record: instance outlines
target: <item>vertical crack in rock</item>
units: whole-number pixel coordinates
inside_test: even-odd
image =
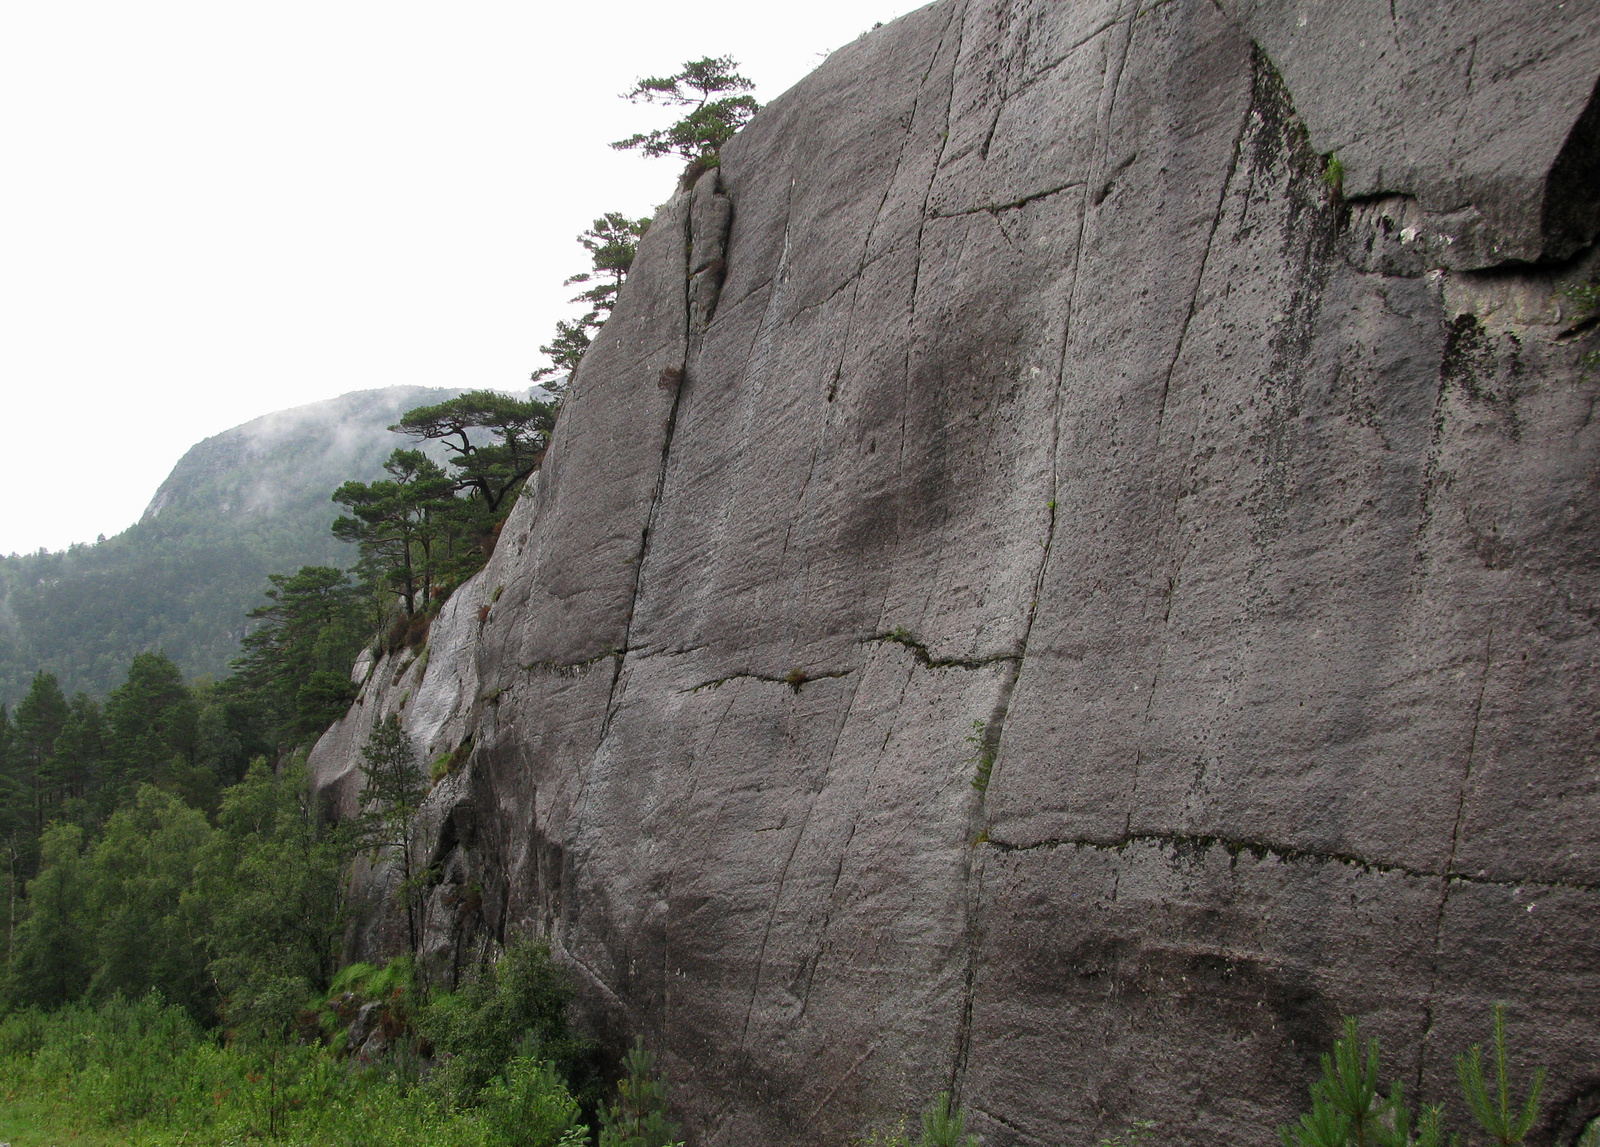
[[[665,485],[670,453],[687,375],[693,369],[706,330],[714,314],[726,268],[726,244],[732,218],[732,203],[719,189],[720,171],[714,167],[702,174],[693,186],[689,210],[685,214],[683,245],[686,257],[684,282],[686,323],[685,356],[680,366],[663,368],[657,385],[674,390],[662,442],[661,456],[634,566],[622,646],[618,652],[606,710],[596,750],[604,743],[617,706],[617,696],[631,643],[632,630],[654,527]]]
[[[1488,680],[1492,670],[1494,623],[1492,613],[1488,621],[1484,650],[1484,666],[1473,710],[1472,720],[1458,794],[1458,802],[1452,825],[1449,850],[1439,877],[1439,893],[1435,922],[1435,933],[1426,995],[1423,1002],[1423,1031],[1418,1042],[1413,1094],[1420,1094],[1434,1022],[1434,998],[1438,990],[1439,970],[1443,955],[1444,924],[1452,884],[1455,874],[1455,862],[1472,774]]]
[[[946,1090],[951,1094],[953,1104],[960,1105],[970,1051],[975,990],[975,980],[982,935],[981,911],[986,857],[980,853],[978,843],[973,839],[964,848],[964,884],[966,899],[966,916],[964,936],[965,952],[962,1011],[959,1022],[956,1057],[952,1066]]]
[[[904,487],[908,419],[912,404],[912,349],[916,340],[916,305],[923,259],[922,248],[932,195],[947,154],[954,107],[956,76],[960,66],[967,18],[971,7],[971,0],[966,0],[942,30],[934,56],[935,61],[942,55],[952,24],[956,30],[956,40],[947,81],[948,91],[945,115],[945,128],[922,201],[914,244],[915,257],[912,262],[912,279],[908,294],[907,334],[902,361],[903,390],[900,404],[901,418],[895,473]],[[892,589],[891,581],[886,580],[880,605],[878,631],[886,630],[888,599]],[[894,515],[894,539],[888,550],[897,555],[900,551],[904,513],[900,512]]]
[[[1261,119],[1259,105],[1262,98],[1262,73],[1265,62],[1257,47],[1252,53],[1252,66],[1255,76],[1251,97],[1242,116],[1226,174],[1222,181],[1217,206],[1210,225],[1188,307],[1163,377],[1155,429],[1155,451],[1159,465],[1162,435],[1172,380],[1194,318],[1218,231],[1225,214],[1229,195],[1233,190],[1245,144],[1252,121]],[[1135,753],[1123,834],[1131,833],[1133,812],[1136,807],[1143,761],[1143,743],[1168,647],[1167,631],[1178,578],[1184,561],[1181,555],[1168,579],[1162,626],[1163,639],[1146,696]],[[1253,168],[1246,175],[1253,180]],[[1177,516],[1176,501],[1173,513]]]
[[[972,7],[969,0],[962,7],[958,16],[956,42],[951,64],[944,130],[937,158],[933,164],[918,220],[910,295],[904,368],[905,390],[902,400],[902,419],[897,470],[903,477],[907,422],[912,400],[912,351],[917,339],[917,301],[923,262],[923,245],[934,190],[945,162],[953,119],[957,74],[961,66],[967,21]],[[975,954],[969,941],[963,954],[965,965],[961,1023],[958,1029],[949,1078],[954,1082],[965,1058]],[[963,835],[965,915],[964,933],[970,934],[975,925],[970,886],[971,824]],[[901,543],[900,521],[903,515],[896,515],[895,552]],[[880,624],[886,612],[889,588],[886,583],[884,601],[880,611]],[[941,35],[940,50],[945,41]]]
[[[940,58],[949,26],[948,22],[918,84],[907,119],[906,126],[891,174],[885,183],[883,193],[863,241],[861,255],[851,279],[852,294],[839,354],[827,393],[827,402],[835,401],[844,362],[851,346],[851,339],[854,332],[860,284],[870,259],[873,239],[882,220],[885,207],[898,182],[907,150],[914,136],[917,118],[930,77]]]
[[[816,789],[810,795],[803,818],[781,870],[758,950],[750,998],[742,1026],[738,1046],[741,1063],[739,1089],[741,1094],[749,1080],[748,1063],[748,1032],[765,969],[765,956],[774,923],[782,903],[783,893],[794,858],[803,843],[819,797],[826,790],[839,742],[849,722],[864,674],[856,674],[853,679],[850,698],[833,737],[824,771]]]

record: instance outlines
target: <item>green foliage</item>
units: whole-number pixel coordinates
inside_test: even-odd
[[[374,599],[366,590],[351,584],[348,572],[329,566],[304,566],[295,574],[270,574],[265,603],[247,614],[257,625],[242,639],[242,655],[235,663],[235,673],[223,686],[223,697],[242,704],[263,727],[265,738],[278,753],[319,734],[342,715],[356,693],[348,671],[378,622]]]
[[[430,765],[429,778],[431,783],[436,784],[445,777],[459,771],[471,755],[472,738],[468,736],[448,754],[440,756]]]
[[[550,343],[540,346],[539,351],[549,359],[548,365],[532,372],[530,379],[560,397],[565,390],[592,341],[590,331],[598,328],[598,316],[592,312],[574,320],[557,320],[556,332]]]
[[[452,993],[435,995],[418,1019],[419,1032],[432,1046],[439,1062],[432,1082],[443,1097],[458,1104],[467,1102],[518,1057],[552,1062],[570,1078],[584,1079],[590,1044],[574,1037],[567,1026],[566,1011],[574,992],[566,972],[552,962],[547,944],[519,940],[509,945],[502,957]]]
[[[979,1136],[966,1132],[966,1114],[953,1103],[949,1093],[942,1093],[921,1113],[921,1134],[914,1140],[909,1136],[905,1118],[889,1128],[877,1130],[859,1141],[859,1147],[979,1147]]]
[[[528,1057],[518,1057],[506,1065],[502,1073],[489,1081],[477,1097],[478,1117],[487,1143],[502,1147],[573,1147],[577,1144],[587,1144],[587,1127],[580,1122],[580,1105],[568,1090],[553,1064]]]
[[[556,405],[477,389],[444,402],[411,410],[389,429],[443,446],[448,458],[448,471],[421,450],[397,448],[384,465],[391,479],[372,483],[346,482],[332,496],[350,512],[333,523],[334,536],[359,546],[358,570],[377,598],[387,593],[399,596],[408,618],[438,606],[455,586],[482,567],[524,481],[540,466],[556,418]]]
[[[39,874],[27,883],[23,914],[16,925],[4,993],[12,1006],[52,1008],[78,1000],[137,998],[153,990],[203,1022],[223,1016],[241,1032],[283,1031],[308,995],[323,988],[333,970],[343,918],[344,868],[352,852],[340,830],[319,823],[304,770],[291,765],[275,776],[259,761],[241,784],[222,792],[217,825],[171,793],[146,784],[138,788],[131,803],[111,814],[97,840],[76,824],[54,824],[41,835]]]
[[[436,405],[420,407],[408,412],[390,429],[423,440],[441,441],[451,454],[454,491],[468,492],[481,503],[484,521],[490,521],[506,500],[539,465],[554,425],[556,410],[551,404],[534,400],[520,400],[493,391],[475,390]],[[624,274],[632,256],[630,247],[619,274]]]
[[[1363,1147],[1368,1143],[1381,1147],[1442,1147],[1445,1137],[1440,1106],[1426,1106],[1414,1123],[1400,1083],[1395,1083],[1385,1099],[1378,1091],[1380,1049],[1377,1040],[1360,1041],[1356,1019],[1348,1018],[1331,1054],[1322,1056],[1322,1076],[1311,1085],[1311,1109],[1293,1126],[1279,1128],[1285,1147]],[[1502,1147],[1519,1146],[1536,1119],[1544,1071],[1536,1071],[1527,1100],[1520,1105],[1512,1100],[1507,1069],[1503,1006],[1496,1006],[1494,1025],[1496,1081],[1492,1092],[1484,1078],[1479,1045],[1457,1059],[1458,1075],[1468,1107],[1491,1139]]]
[[[609,212],[595,220],[591,228],[580,235],[577,241],[591,254],[592,270],[569,277],[563,285],[592,284],[570,301],[588,304],[595,312],[609,315],[635,258],[639,241],[650,225],[650,217],[632,219],[618,212]]]
[[[210,958],[209,970],[225,1000],[226,1019],[235,1030],[265,1035],[286,1033],[306,1000],[328,985],[333,974],[345,918],[345,866],[352,852],[349,837],[340,827],[324,824],[317,815],[309,776],[300,765],[291,765],[275,776],[259,758],[241,783],[223,794],[216,831],[198,864],[189,898],[203,909],[205,949]]]
[[[641,150],[648,156],[676,155],[685,160],[715,166],[720,148],[761,108],[750,94],[755,84],[736,72],[737,63],[731,56],[703,58],[685,63],[679,71],[669,76],[643,78],[622,96],[632,102],[646,102],[690,109],[686,115],[666,128],[638,134],[610,145],[618,150]]]
[[[1587,282],[1570,284],[1562,290],[1561,295],[1571,304],[1580,319],[1600,309],[1600,282]]]
[[[140,784],[187,785],[192,791],[196,779],[189,775],[198,747],[199,706],[183,680],[180,668],[163,653],[140,653],[132,659],[125,682],[108,696],[105,710],[108,759],[104,794],[109,805],[122,804]],[[196,790],[203,797],[213,796],[212,792]]]
[[[94,938],[84,919],[87,885],[83,857],[84,831],[76,825],[55,825],[46,830],[41,840],[42,872],[29,884],[25,918],[16,926],[7,971],[7,995],[13,1003],[50,1009],[78,998],[87,987],[94,965]]]
[[[332,529],[337,538],[357,545],[360,557],[357,567],[369,584],[399,595],[409,616],[431,598],[435,584],[442,581],[453,564],[466,525],[455,502],[452,482],[445,470],[420,450],[397,448],[385,464],[389,480],[367,483],[348,481],[333,493],[332,500],[346,507],[350,514],[335,519]]]
[[[411,952],[418,951],[419,882],[411,861],[410,835],[413,820],[427,794],[427,783],[415,761],[415,751],[396,714],[391,714],[375,725],[362,749],[363,799],[366,805],[359,827],[364,843],[375,852],[386,848],[398,850],[403,878],[399,891],[406,914]]]
[[[592,341],[592,335],[610,315],[636,255],[639,241],[649,227],[650,218],[631,219],[621,213],[610,212],[595,220],[591,229],[579,235],[577,240],[591,255],[591,269],[567,278],[565,285],[592,284],[570,301],[588,306],[587,312],[577,319],[559,321],[552,343],[539,347],[550,363],[533,373],[531,378],[559,397]]]
[[[941,1093],[930,1107],[922,1115],[922,1134],[917,1147],[978,1147],[979,1137],[965,1132],[966,1116],[959,1108],[953,1107],[949,1093]]]
[[[1330,154],[1326,159],[1323,175],[1324,181],[1336,196],[1342,194],[1343,183],[1345,172],[1345,168],[1342,162],[1336,155]]]
[[[988,744],[986,733],[986,722],[981,719],[973,719],[971,731],[964,739],[975,748],[974,754],[967,758],[967,763],[975,765],[974,777],[971,782],[973,789],[985,794],[991,778],[997,753],[995,748]]]
[[[625,1078],[617,1082],[618,1098],[603,1110],[597,1147],[673,1147],[678,1141],[679,1128],[667,1116],[667,1089],[655,1075],[653,1059],[640,1038],[624,1058]]]
[[[1526,1100],[1520,1105],[1513,1101],[1510,1086],[1504,1026],[1504,1006],[1497,1005],[1494,1012],[1493,1033],[1495,1060],[1495,1083],[1492,1093],[1485,1080],[1480,1045],[1473,1045],[1466,1055],[1458,1057],[1456,1063],[1459,1080],[1469,1108],[1480,1125],[1493,1141],[1503,1147],[1512,1147],[1521,1143],[1537,1117],[1545,1073],[1542,1068],[1535,1071]]]
[[[1590,281],[1570,284],[1562,290],[1561,295],[1572,308],[1574,322],[1568,334],[1586,330],[1592,334],[1600,320],[1600,281]],[[1586,351],[1581,360],[1585,367],[1600,367],[1600,346]]]
[[[144,785],[132,806],[118,811],[108,820],[101,840],[86,853],[84,872],[87,894],[81,910],[93,937],[94,968],[85,994],[105,1000],[119,994],[131,998],[156,990],[200,1019],[209,1017],[218,1002],[207,970],[204,948],[194,939],[202,926],[194,903],[183,896],[213,832],[203,814],[166,792]]]
[[[452,1109],[427,1090],[408,1088],[391,1071],[354,1071],[314,1044],[226,1042],[200,1028],[181,1010],[149,996],[134,1002],[114,1000],[92,1008],[78,1004],[53,1013],[21,1012],[0,1020],[0,1089],[10,1105],[49,1114],[65,1139],[104,1128],[122,1142],[218,1145],[258,1139],[320,1147],[393,1147],[397,1144],[427,1144],[431,1147],[494,1147],[503,1142],[561,1145],[562,1139],[500,1139],[508,1112],[559,1108],[560,1092],[545,1091],[549,1080],[520,1068],[506,1098],[492,1100],[496,1124],[475,1109]]]
[[[1152,1134],[1156,1125],[1155,1121],[1134,1121],[1123,1132],[1100,1140],[1096,1147],[1136,1147]]]

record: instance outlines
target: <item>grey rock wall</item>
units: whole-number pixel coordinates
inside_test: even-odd
[[[426,666],[455,682],[443,743],[472,734],[471,763],[432,800],[426,848],[482,894],[435,898],[429,928],[437,964],[517,932],[545,934],[580,977],[587,1022],[617,1045],[638,1032],[661,1054],[694,1143],[837,1143],[950,1088],[989,1145],[1091,1143],[1137,1119],[1157,1119],[1162,1142],[1274,1142],[1346,1013],[1384,1040],[1386,1073],[1431,1099],[1453,1092],[1452,1054],[1485,1034],[1493,1001],[1505,999],[1519,1057],[1552,1067],[1541,1144],[1600,1111],[1600,757],[1596,746],[1600,370],[1582,364],[1596,343],[1559,292],[1594,273],[1600,5],[943,0],[858,40],[765,110],[652,226],[618,307],[579,371],[540,482],[457,616],[468,639]],[[347,784],[361,712],[318,746],[319,775]],[[381,914],[356,942],[385,944]]]

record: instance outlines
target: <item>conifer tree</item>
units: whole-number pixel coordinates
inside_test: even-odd
[[[1494,1011],[1493,1028],[1495,1083],[1492,1092],[1484,1078],[1480,1045],[1473,1045],[1466,1055],[1457,1057],[1456,1063],[1458,1075],[1468,1106],[1475,1118],[1498,1147],[1514,1147],[1521,1143],[1537,1118],[1545,1073],[1542,1068],[1535,1071],[1526,1101],[1519,1105],[1511,1098],[1504,1024],[1504,1004],[1497,1004]]]
[[[665,1085],[656,1077],[652,1055],[645,1049],[642,1036],[624,1058],[625,1078],[618,1081],[618,1099],[602,1111],[599,1147],[671,1147],[678,1142],[679,1128],[667,1117],[667,1094]]]
[[[366,806],[362,826],[367,846],[374,851],[387,848],[398,849],[402,877],[400,893],[406,915],[409,943],[414,956],[418,948],[417,892],[411,858],[410,840],[413,820],[427,792],[409,735],[404,731],[398,715],[391,714],[375,725],[362,750],[363,798]]]
[[[438,559],[445,556],[453,537],[450,518],[454,511],[451,481],[442,468],[419,450],[396,449],[384,465],[391,478],[372,483],[346,482],[331,497],[351,512],[334,521],[333,535],[360,547],[359,569],[373,586],[385,586],[400,597],[409,616],[426,603],[439,573]]]
[[[53,803],[49,798],[51,788],[50,763],[55,751],[55,744],[67,721],[71,709],[54,674],[39,671],[34,677],[28,692],[16,709],[11,753],[13,760],[13,777],[21,789],[26,807],[25,815],[32,833],[36,835],[42,830]]]
[[[577,240],[591,255],[591,269],[568,278],[563,285],[592,284],[569,301],[587,305],[589,311],[577,319],[557,321],[555,338],[539,350],[549,358],[549,365],[533,373],[531,380],[540,383],[559,397],[592,341],[593,335],[610,315],[636,256],[639,241],[649,227],[650,217],[631,219],[620,212],[610,212],[595,220],[592,227],[578,236]],[[555,375],[565,375],[564,381],[554,381]]]
[[[506,500],[540,464],[555,420],[555,409],[549,404],[533,400],[521,400],[490,390],[473,390],[441,403],[412,409],[391,430],[423,440],[441,441],[451,453],[454,491],[465,492],[481,503],[481,519],[490,519],[500,511]]]
[[[634,135],[610,145],[617,150],[641,150],[648,156],[676,155],[689,162],[715,167],[721,146],[749,121],[761,106],[749,93],[755,88],[753,82],[737,73],[738,64],[731,56],[702,58],[684,63],[679,71],[669,76],[642,78],[622,96],[632,102],[643,102],[690,109],[684,117],[665,128]]]
[[[172,783],[193,764],[197,740],[198,709],[177,665],[163,653],[140,653],[132,659],[126,680],[106,698],[105,719],[109,777],[101,798],[110,808],[129,800],[139,784]]]

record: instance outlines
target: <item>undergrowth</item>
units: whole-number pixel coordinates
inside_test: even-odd
[[[203,1147],[255,1140],[326,1147],[590,1147],[671,1147],[678,1129],[666,1119],[666,1093],[642,1044],[626,1057],[627,1078],[607,1089],[593,1045],[572,1035],[565,1020],[571,987],[542,944],[518,944],[458,991],[426,999],[417,991],[408,960],[347,966],[324,996],[305,1009],[292,1037],[271,1039],[201,1026],[185,1011],[158,996],[17,1012],[0,1019],[0,1110],[6,1113],[5,1131],[18,1143],[74,1141]],[[347,1046],[357,1016],[365,1023],[363,1048]]]

